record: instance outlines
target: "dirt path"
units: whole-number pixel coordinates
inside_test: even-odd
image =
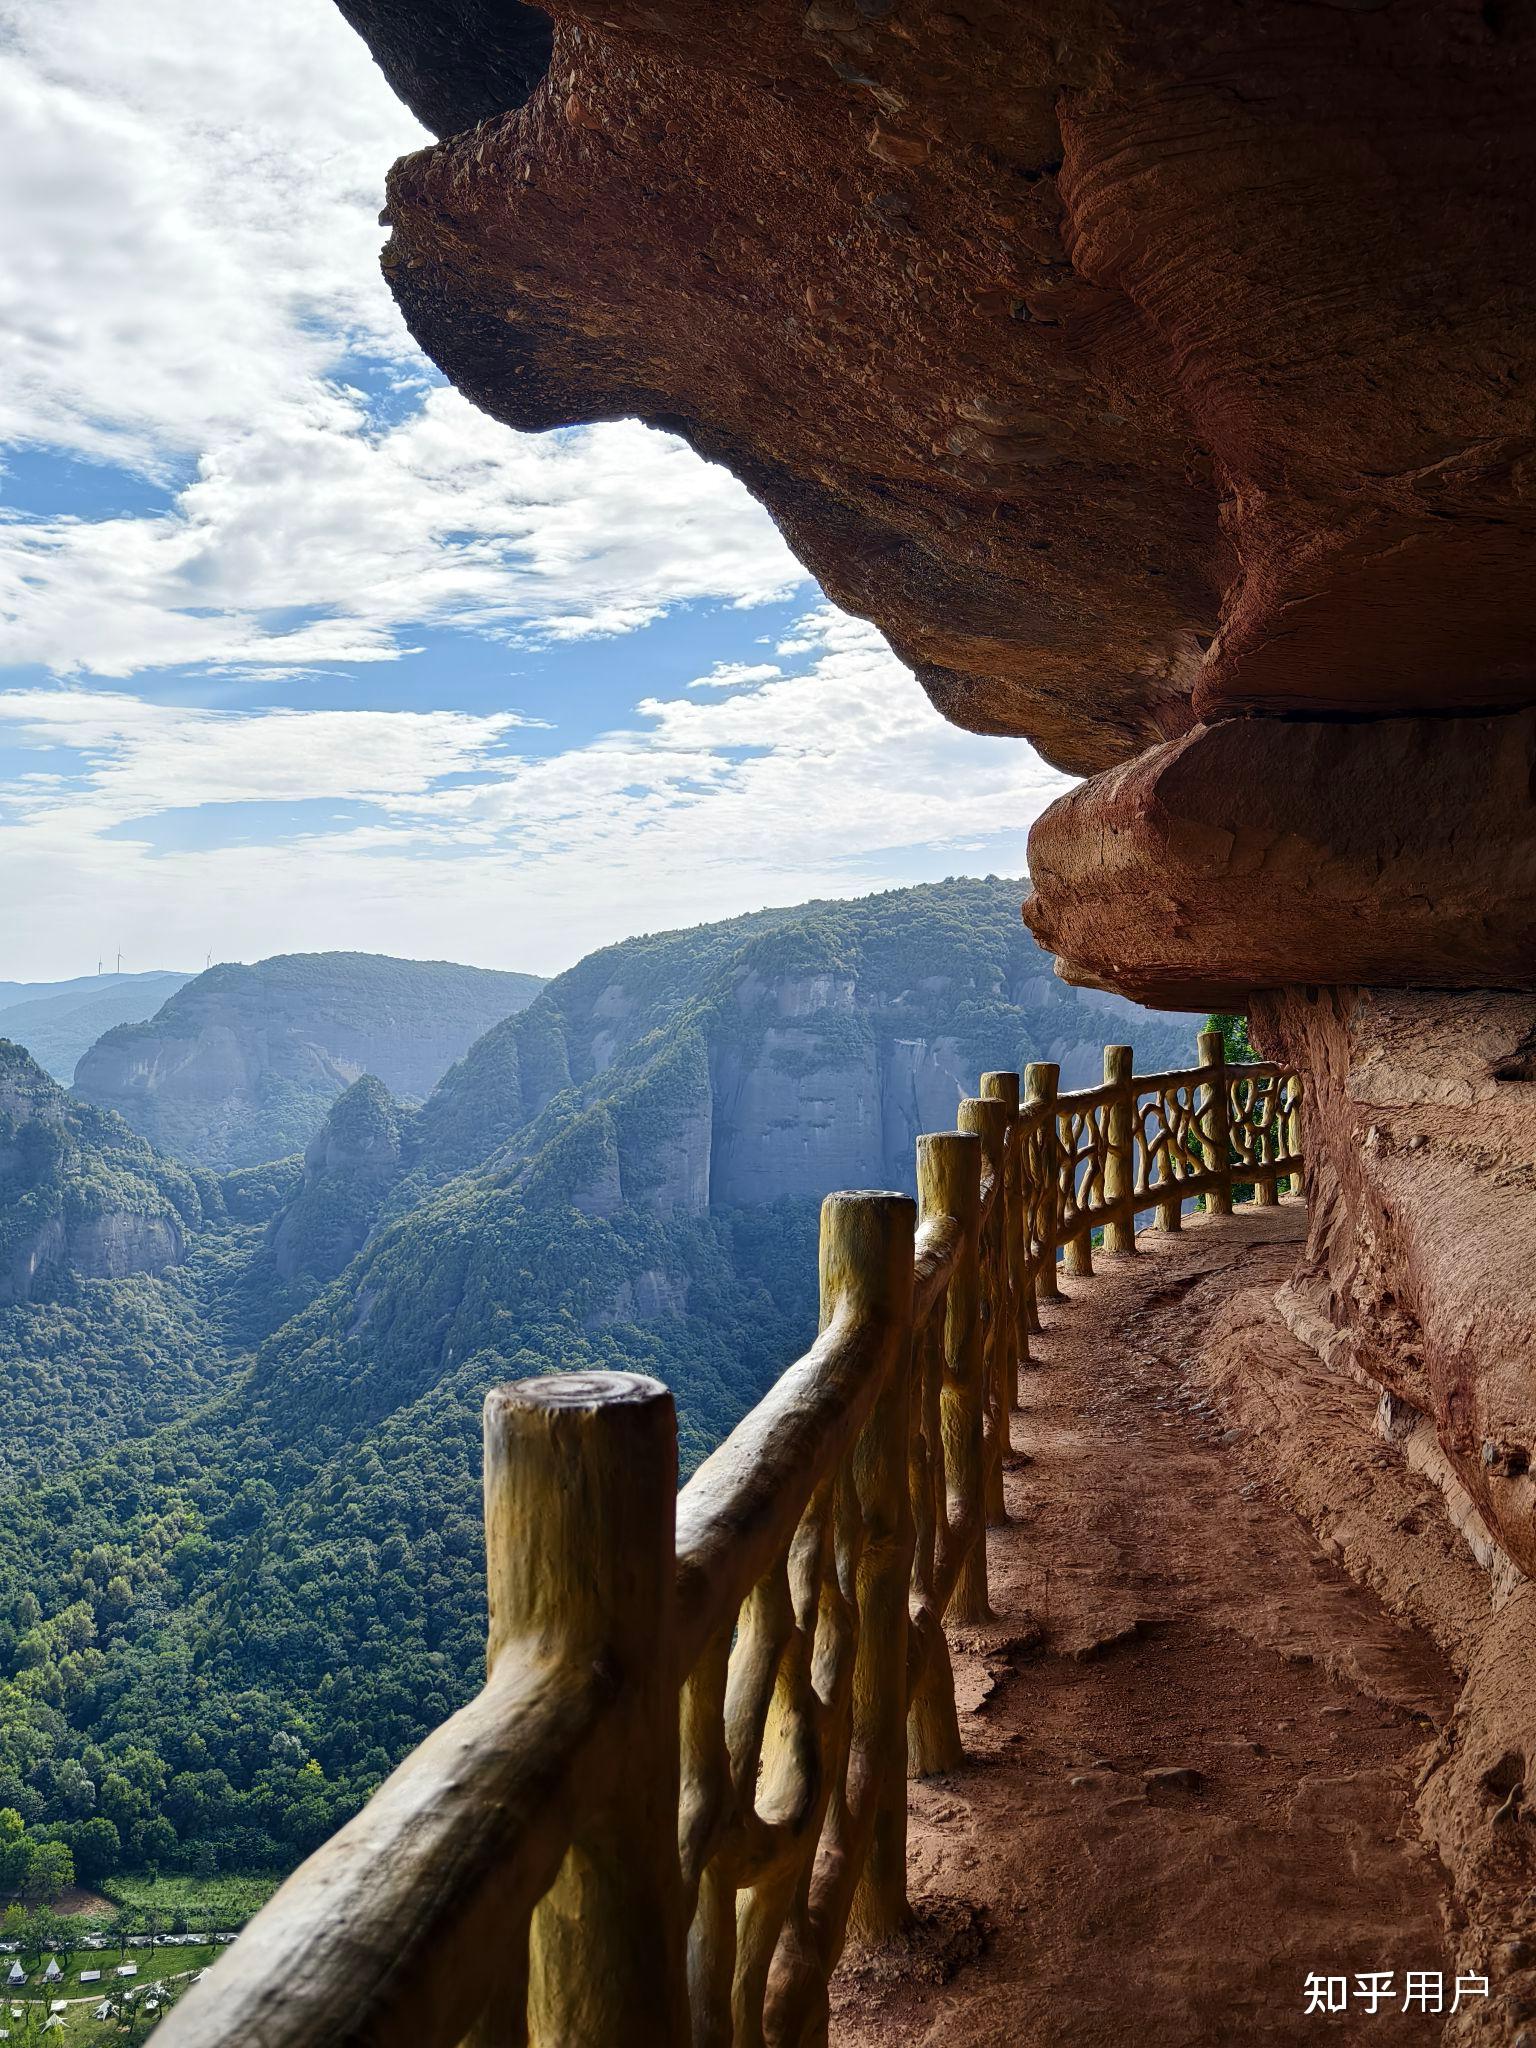
[[[1290,1205],[1147,1240],[1136,1258],[1103,1262],[1094,1282],[1067,1282],[1075,1301],[1045,1310],[1046,1330],[1013,1433],[1018,1452],[1006,1486],[1013,1523],[989,1542],[995,1628],[975,1633],[956,1658],[968,1767],[912,1788],[911,1885],[918,1907],[951,1928],[948,1982],[922,1981],[920,1968],[850,1955],[834,1989],[834,2047],[1080,2048],[1225,2048],[1233,2042],[1438,2041],[1443,2020],[1401,2009],[1407,1971],[1444,1971],[1441,1869],[1416,1836],[1409,1799],[1427,1738],[1454,1698],[1455,1684],[1437,1652],[1356,1587],[1318,1549],[1302,1523],[1238,1467],[1231,1434],[1180,1374],[1213,1310],[1227,1295],[1288,1272],[1303,1217]],[[1330,2019],[1305,2013],[1305,1977],[1392,1971],[1394,1995],[1372,2019],[1360,2004]],[[1199,1773],[1198,1783],[1146,1780],[1156,1770]]]

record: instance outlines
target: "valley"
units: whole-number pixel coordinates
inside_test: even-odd
[[[677,1397],[685,1474],[722,1438],[814,1333],[819,1197],[839,1185],[909,1186],[915,1133],[948,1126],[982,1070],[1056,1059],[1067,1087],[1095,1078],[1105,1039],[1132,1039],[1145,1068],[1184,1060],[1194,1024],[1060,983],[1018,920],[1019,883],[990,877],[768,912],[606,947],[524,999],[504,976],[499,1021],[437,1003],[432,1058],[458,1033],[473,1042],[412,1101],[405,1055],[347,1077],[366,1048],[330,1028],[346,989],[400,979],[342,954],[331,985],[311,968],[312,1012],[288,962],[195,978],[149,1024],[107,1033],[67,1094],[18,1048],[7,1047],[0,1214],[6,1244],[48,1244],[0,1311],[0,1361],[8,1419],[0,1526],[0,1806],[20,1816],[28,1849],[84,1883],[132,1872],[251,1873],[289,1868],[352,1814],[396,1761],[475,1689],[484,1657],[479,1406],[492,1383],[567,1368],[642,1370],[666,1379]],[[116,1088],[124,1113],[86,1097],[139,1046],[164,1090]],[[283,987],[281,1030],[255,1031],[232,998],[265,974]],[[304,1071],[310,1091],[253,1092],[250,1076]],[[330,1035],[329,1068],[297,1055]]]

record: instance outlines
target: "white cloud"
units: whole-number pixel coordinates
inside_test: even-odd
[[[765,514],[723,470],[700,462],[683,444],[630,422],[539,437],[513,435],[489,423],[448,387],[437,386],[401,425],[375,432],[361,407],[337,396],[314,413],[230,437],[209,452],[172,511],[157,517],[0,524],[0,617],[8,620],[2,657],[66,672],[127,677],[147,669],[191,664],[261,670],[393,659],[423,626],[452,625],[493,634],[568,639],[637,629],[674,604],[702,599],[757,603],[787,594],[803,576]]]
[[[73,690],[0,692],[0,728],[24,746],[72,751],[81,758],[78,778],[24,775],[0,791],[0,821],[9,813],[32,830],[69,844],[75,836],[200,806],[246,802],[294,802],[328,798],[387,808],[408,804],[448,778],[483,768],[513,729],[527,722],[511,712],[478,717],[447,710],[417,712],[277,710],[240,714],[152,704],[124,695]]]
[[[766,603],[804,581],[765,512],[724,472],[634,422],[525,438],[494,425],[436,380],[409,340],[377,270],[377,211],[389,159],[422,139],[329,0],[283,0],[211,14],[202,0],[0,0],[0,210],[1,442],[119,465],[153,486],[115,499],[149,508],[116,516],[0,513],[0,660],[42,666],[68,682],[1,692],[0,961],[8,974],[68,974],[119,945],[135,967],[335,945],[555,969],[605,940],[815,894],[847,895],[964,866],[1020,867],[1025,827],[1065,782],[1020,743],[980,739],[945,725],[872,629],[823,606],[751,661],[722,661],[637,707],[632,726],[553,753],[511,714],[442,710],[443,661],[416,711],[304,709],[306,679],[408,653],[427,630],[452,625],[520,647],[631,631],[676,605]],[[289,707],[255,712],[210,708],[229,678],[291,684]],[[92,683],[176,670],[174,706]],[[13,504],[30,454],[11,456]]]
[[[0,159],[0,208],[8,225],[0,255],[0,295],[8,336],[7,380],[0,396],[0,438],[38,441],[161,470],[173,456],[199,455],[212,440],[288,410],[347,348],[418,362],[376,269],[381,182],[391,158],[425,140],[333,7],[301,0],[210,12],[194,0],[3,0],[0,116],[8,144]]]
[[[116,693],[64,690],[0,695],[0,729],[73,757],[64,783],[10,783],[0,857],[14,885],[0,911],[0,961],[28,942],[27,898],[64,905],[59,950],[29,972],[70,971],[84,949],[121,946],[135,965],[344,945],[551,969],[623,935],[819,894],[842,895],[979,864],[1017,869],[1028,823],[1067,783],[1024,746],[968,735],[942,721],[874,630],[823,607],[803,620],[793,637],[808,653],[798,672],[763,678],[720,698],[660,697],[640,705],[641,723],[551,755],[520,752],[515,720],[448,713],[220,713],[145,705]],[[242,801],[293,802],[344,797],[363,819],[269,828],[263,843],[158,852],[155,820],[176,809]]]
[[[695,679],[688,686],[691,690],[732,688],[748,683],[755,683],[780,677],[783,672],[779,665],[771,663],[755,664],[723,661],[716,663],[709,674]]]
[[[216,35],[199,0],[0,0],[9,47],[1,57],[0,302],[8,374],[0,387],[0,438],[128,465],[172,490],[171,505],[133,518],[12,518],[0,527],[0,660],[119,677],[180,664],[295,668],[393,658],[414,626],[449,623],[474,631],[565,639],[635,629],[672,605],[699,599],[754,603],[788,592],[803,577],[766,515],[727,474],[633,423],[527,438],[497,426],[437,382],[411,343],[378,272],[376,216],[389,160],[424,138],[326,0],[290,0],[221,14]],[[370,381],[359,358],[380,359],[387,374]]]

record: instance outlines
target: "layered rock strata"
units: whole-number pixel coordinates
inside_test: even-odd
[[[188,1233],[202,1216],[198,1192],[186,1174],[160,1158],[116,1116],[77,1102],[58,1087],[22,1047],[0,1038],[0,1307],[25,1303],[78,1280],[121,1280],[137,1274],[158,1274],[182,1261]]]
[[[1024,917],[1067,979],[1121,990],[1149,1004],[1245,1008],[1250,991],[1298,983],[1513,989],[1536,987],[1536,712],[1495,718],[1414,718],[1352,723],[1255,719],[1205,726],[1086,782],[1050,807],[1031,834],[1032,895]]]
[[[1529,1279],[1536,1264],[1536,998],[1507,994],[1447,998],[1415,991],[1290,990],[1254,999],[1252,1025],[1265,1049],[1301,1064],[1309,1082],[1303,1109],[1311,1231],[1292,1291],[1292,1324],[1318,1348],[1389,1397],[1383,1426],[1403,1439],[1422,1416],[1500,1550],[1525,1574],[1536,1574],[1536,1332]]]

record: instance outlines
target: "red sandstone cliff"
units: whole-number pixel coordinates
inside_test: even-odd
[[[878,621],[947,716],[976,729],[1019,734],[1086,780],[1035,828],[1030,923],[1068,976],[1166,1004],[1249,1006],[1262,1045],[1304,1068],[1312,1230],[1298,1315],[1320,1345],[1424,1420],[1508,1562],[1536,1571],[1536,1377],[1527,1274],[1536,1239],[1536,576],[1536,11],[1508,0],[1253,0],[810,0],[558,0],[551,18],[508,0],[340,0],[403,96],[443,139],[394,169],[386,270],[413,331],[459,387],[496,418],[526,429],[633,414],[676,431],[746,480],[835,599]]]

